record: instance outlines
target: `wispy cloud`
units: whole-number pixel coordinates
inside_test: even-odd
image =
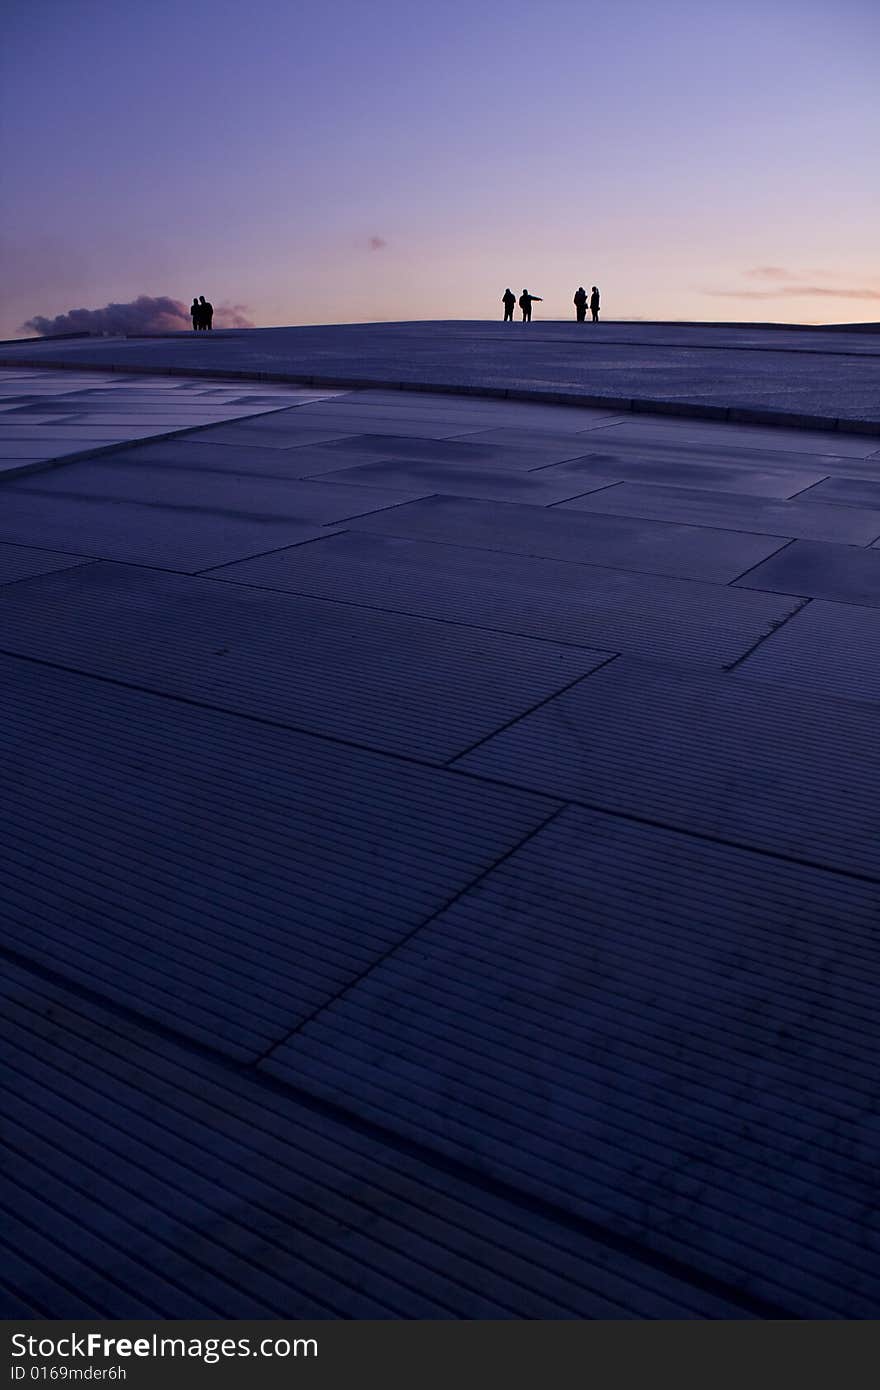
[[[166,296],[153,297],[142,295],[127,303],[111,303],[99,309],[77,308],[51,318],[37,315],[22,324],[22,331],[34,333],[41,336],[81,332],[132,335],[161,332],[183,331],[191,329],[191,321],[188,307],[181,302]],[[254,326],[246,315],[244,306],[219,306],[215,311],[214,322],[218,328],[249,328]]]
[[[748,269],[745,273],[749,278],[765,280],[796,280],[798,277],[790,271],[784,268],[776,266],[761,266]]]
[[[240,305],[220,305],[215,309],[214,322],[218,328],[233,328],[248,329],[256,326],[248,317],[246,306]]]
[[[376,235],[371,235],[368,240],[368,246],[371,251],[377,252],[386,248],[388,244],[386,240],[380,236]]]
[[[860,300],[880,300],[880,288],[835,287],[793,284],[787,284],[776,289],[761,290],[743,289],[708,289],[703,292],[713,297],[720,297],[755,300],[814,297]]]

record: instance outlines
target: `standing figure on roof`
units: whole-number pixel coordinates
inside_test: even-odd
[[[592,316],[592,322],[599,322],[600,295],[597,287],[593,285],[589,303]]]
[[[502,301],[504,305],[504,322],[513,321],[513,314],[516,303],[516,298],[509,286],[505,291],[502,297]]]
[[[585,317],[587,305],[587,297],[585,289],[581,285],[574,294],[573,302],[576,308],[576,321],[580,323],[585,322]]]
[[[522,311],[522,322],[531,322],[531,307],[533,302],[543,302],[541,297],[530,294],[527,289],[524,288],[519,300],[519,305]]]
[[[200,309],[201,325],[204,330],[212,330],[213,306],[210,302],[206,301],[204,296],[200,296]]]

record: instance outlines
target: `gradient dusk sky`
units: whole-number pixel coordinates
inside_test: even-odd
[[[576,285],[599,284],[607,317],[847,322],[880,320],[880,3],[876,0],[607,0],[437,0],[323,0],[6,0],[2,60],[3,296],[0,337],[14,336],[26,319],[150,295],[237,305],[258,325],[431,318],[495,318],[505,285],[543,295],[542,317],[570,316]]]

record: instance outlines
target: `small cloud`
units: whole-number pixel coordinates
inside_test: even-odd
[[[786,289],[783,293],[792,294],[851,299],[857,299],[880,300],[880,289],[874,288],[869,288],[813,286],[798,286],[792,289]]]
[[[712,289],[707,289],[702,292],[708,296],[752,300],[766,300],[780,297],[780,291]]]
[[[860,300],[880,300],[880,289],[873,288],[837,287],[806,285],[786,285],[777,289],[767,290],[714,289],[702,291],[709,296],[754,300],[763,300],[783,298],[821,297]]]
[[[794,280],[798,278],[787,269],[775,266],[762,266],[752,268],[744,272],[747,276],[754,279],[771,280]]]
[[[371,235],[368,240],[368,246],[371,252],[377,252],[386,248],[388,244],[384,238],[376,235]]]
[[[141,334],[170,332],[191,330],[192,325],[188,306],[167,296],[154,297],[142,295],[127,303],[111,303],[99,309],[75,309],[51,318],[37,315],[22,324],[22,331],[31,332],[43,337],[78,332],[135,336]],[[214,321],[218,328],[249,328],[254,326],[245,314],[243,305],[222,306],[215,311]]]
[[[215,310],[213,323],[216,327],[228,329],[234,328],[239,329],[247,329],[254,328],[255,324],[247,317],[246,306],[240,305],[221,305]]]

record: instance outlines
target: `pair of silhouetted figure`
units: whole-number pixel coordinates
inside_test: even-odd
[[[531,306],[534,301],[541,302],[543,297],[532,295],[524,288],[518,302],[522,312],[522,322],[531,322]],[[514,294],[508,286],[502,298],[504,306],[504,322],[513,321],[514,308],[517,302]]]
[[[586,292],[582,285],[575,293],[573,301],[576,308],[576,314],[577,322],[585,322],[586,311],[588,303]],[[593,322],[598,322],[600,302],[600,296],[597,287],[593,286],[589,301],[589,305]]]
[[[194,331],[211,330],[213,317],[213,305],[202,296],[193,299],[190,311]]]

